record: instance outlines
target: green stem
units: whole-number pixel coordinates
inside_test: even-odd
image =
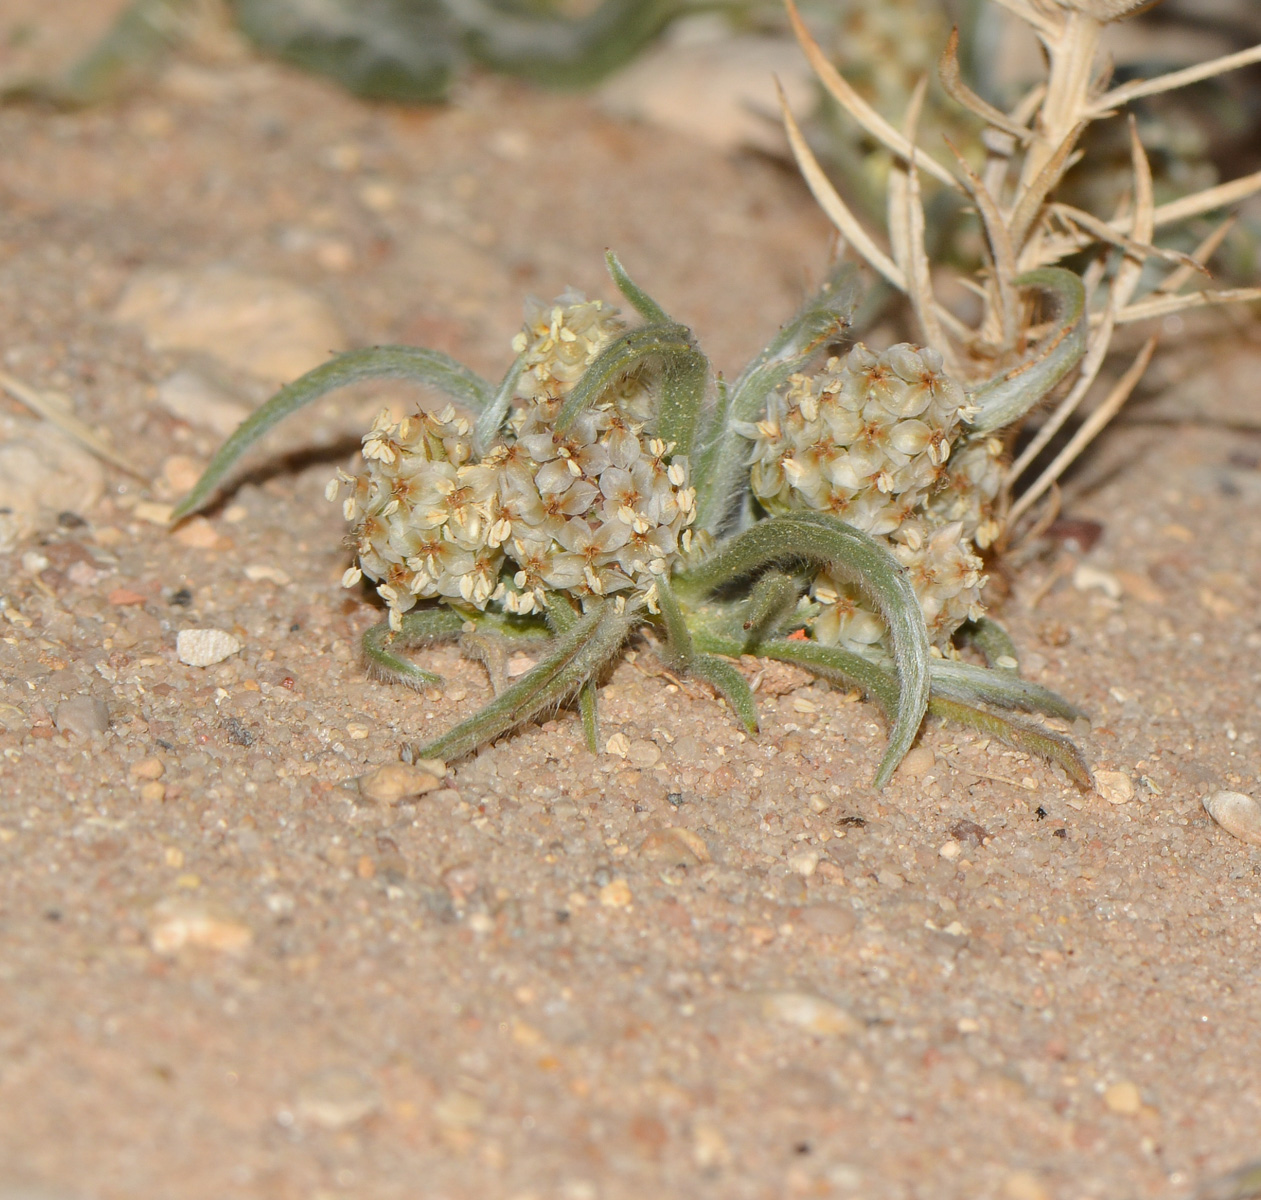
[[[561,704],[595,674],[618,650],[627,636],[634,617],[618,611],[612,603],[601,602],[575,622],[569,630],[556,638],[554,652],[473,716],[417,750],[417,757],[437,757],[447,761],[458,758],[499,737],[544,711]]]
[[[445,608],[432,608],[403,614],[401,631],[394,632],[387,621],[370,627],[362,636],[361,647],[369,667],[391,679],[416,687],[443,686],[442,676],[423,670],[394,651],[418,643],[454,638],[462,631],[465,621],[460,614]]]

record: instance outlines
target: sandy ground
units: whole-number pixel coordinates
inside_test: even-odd
[[[445,349],[492,375],[505,368],[526,292],[549,298],[568,284],[609,298],[601,254],[608,245],[731,373],[761,344],[823,269],[829,231],[791,171],[601,117],[590,102],[478,78],[445,111],[407,112],[357,103],[320,83],[263,63],[188,61],[136,98],[84,114],[0,111],[0,353],[9,376],[68,396],[79,419],[107,434],[149,485],[107,467],[98,484],[11,399],[0,400],[3,435],[53,447],[52,494],[0,564],[0,1198],[503,1197],[514,1200],[811,1196],[1029,1200],[1176,1197],[1261,1154],[1261,853],[1211,824],[1201,798],[1216,787],[1257,790],[1261,441],[1236,427],[1258,362],[1244,329],[1203,341],[1158,403],[1164,423],[1132,418],[1091,460],[1069,512],[1104,528],[1092,550],[1058,543],[1014,571],[1002,613],[1025,652],[1025,672],[1084,704],[1095,723],[1081,741],[1115,801],[1076,792],[1056,770],[972,734],[935,726],[882,795],[867,787],[885,737],[873,707],[783,669],[762,679],[763,733],[750,740],[705,687],[664,676],[650,641],[637,641],[602,693],[603,736],[618,752],[589,756],[568,712],[455,765],[443,788],[404,804],[371,803],[343,785],[486,701],[485,673],[447,648],[425,654],[449,688],[420,694],[371,682],[357,660],[357,637],[380,616],[364,595],[341,590],[344,526],[322,489],[381,403],[411,403],[399,388],[332,400],[277,433],[226,502],[171,537],[160,519],[242,407],[268,390],[252,338],[277,323],[279,343],[414,341]],[[203,314],[205,281],[245,272],[294,285],[241,322],[239,299]],[[188,627],[229,631],[243,648],[209,668],[181,664],[175,635]],[[36,15],[68,41],[88,34],[98,7],[61,4]],[[201,406],[179,410],[178,372]]]

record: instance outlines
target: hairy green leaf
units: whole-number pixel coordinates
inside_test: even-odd
[[[677,587],[704,595],[734,580],[770,566],[809,562],[823,564],[857,584],[876,604],[889,628],[899,688],[889,746],[875,777],[875,786],[882,787],[912,744],[927,707],[930,686],[928,637],[921,609],[903,569],[890,552],[866,534],[824,514],[804,513],[769,518],[725,542],[706,562],[676,577]]]
[[[748,440],[735,430],[734,424],[756,421],[763,416],[769,394],[808,365],[814,354],[848,327],[861,296],[861,284],[854,264],[845,263],[836,267],[821,287],[734,382],[721,391],[692,470],[697,489],[697,528],[716,536],[728,523],[744,494]]]
[[[663,371],[662,391],[655,434],[675,446],[674,452],[682,455],[690,453],[703,392],[703,379],[709,363],[696,347],[690,332],[685,326],[673,322],[646,325],[624,333],[601,352],[566,399],[554,427],[562,434],[583,410],[599,401],[613,385],[635,370],[654,360],[661,362]]]
[[[171,521],[178,521],[201,508],[242,455],[258,440],[284,418],[333,390],[369,379],[404,378],[436,389],[477,413],[489,396],[489,383],[442,352],[403,346],[383,346],[345,352],[307,373],[280,390],[241,424],[216,454],[194,488],[174,512]]]
[[[1018,286],[1037,289],[1051,296],[1057,308],[1055,325],[1040,341],[1030,356],[1015,366],[998,374],[969,393],[969,400],[978,410],[968,423],[975,433],[987,433],[1007,426],[1030,410],[1079,362],[1085,350],[1087,333],[1085,289],[1079,277],[1064,268],[1045,267],[1020,276],[1015,281]]]
[[[458,758],[499,737],[546,710],[559,706],[584,686],[616,654],[628,634],[633,618],[610,603],[600,602],[554,640],[552,653],[470,718],[416,750],[416,757]]]
[[[362,651],[371,670],[387,679],[401,682],[413,687],[442,686],[442,677],[422,669],[395,652],[411,645],[455,638],[462,630],[466,620],[458,613],[448,608],[427,608],[402,615],[402,629],[395,633],[387,621],[370,627],[362,636]]]

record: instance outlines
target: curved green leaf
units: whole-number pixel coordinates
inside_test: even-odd
[[[604,601],[583,616],[555,640],[552,653],[474,715],[415,751],[416,757],[456,759],[505,734],[548,709],[558,706],[583,687],[620,648],[635,617]]]
[[[988,433],[1007,426],[1030,410],[1077,364],[1085,350],[1087,333],[1085,290],[1080,277],[1065,268],[1045,267],[1020,276],[1014,281],[1020,287],[1035,288],[1052,296],[1057,308],[1056,323],[1037,345],[1032,355],[1015,366],[1000,373],[970,392],[968,399],[978,409],[968,424],[975,433]]]
[[[659,360],[664,367],[656,427],[652,432],[674,446],[674,454],[690,454],[709,360],[697,349],[687,326],[671,322],[646,325],[624,333],[600,353],[568,396],[555,423],[556,431],[563,433],[584,409],[598,402],[613,385],[630,373],[651,360]]]
[[[927,708],[930,687],[928,638],[921,608],[902,567],[888,550],[864,533],[824,514],[803,513],[769,518],[727,541],[704,563],[675,577],[676,585],[704,595],[733,580],[770,566],[804,562],[821,563],[857,584],[877,605],[889,628],[899,688],[888,748],[873,782],[881,788],[911,746]]]
[[[748,486],[745,477],[749,443],[732,425],[756,421],[764,415],[768,396],[794,374],[804,369],[816,353],[848,327],[861,296],[861,281],[853,264],[845,263],[836,267],[822,286],[732,384],[720,390],[718,404],[713,411],[692,469],[697,489],[697,528],[716,536],[728,522]]]
[[[242,455],[282,419],[333,390],[369,379],[404,378],[435,388],[476,413],[488,400],[490,385],[475,373],[442,352],[403,346],[385,346],[350,351],[339,355],[281,389],[241,424],[216,454],[194,488],[174,512],[171,521],[178,521],[201,508]]]
[[[651,324],[672,324],[672,319],[661,306],[633,281],[625,270],[615,252],[608,250],[605,256],[607,268],[615,284],[623,295],[641,317]]]
[[[387,621],[370,627],[362,636],[362,651],[370,669],[388,680],[397,681],[417,688],[443,685],[442,676],[421,669],[408,659],[402,657],[394,651],[418,643],[424,643],[457,637],[465,625],[465,619],[454,610],[439,607],[410,612],[402,615],[402,628],[395,633]]]
[[[1085,718],[1086,714],[1071,702],[1039,684],[1021,678],[1012,671],[993,670],[962,662],[934,659],[931,668],[933,694],[966,703],[982,703],[1005,709],[1017,709],[1029,712],[1037,712],[1071,721]]]

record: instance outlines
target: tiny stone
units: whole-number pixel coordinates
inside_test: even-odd
[[[661,751],[655,743],[647,739],[637,739],[630,743],[627,754],[628,761],[635,767],[641,769],[650,768],[660,761]]]
[[[166,793],[166,786],[159,781],[150,781],[143,784],[140,789],[140,797],[143,802],[156,804],[164,801]]]
[[[631,905],[633,898],[630,887],[625,879],[617,878],[600,888],[598,895],[600,904],[606,907],[617,908],[623,908]]]
[[[381,1108],[381,1095],[373,1081],[359,1071],[351,1068],[329,1068],[310,1076],[299,1085],[295,1114],[299,1119],[329,1130],[346,1129]]]
[[[245,576],[252,582],[259,582],[264,581],[271,582],[279,586],[285,586],[291,582],[289,575],[280,568],[269,564],[248,564],[243,569]]]
[[[1130,1081],[1120,1081],[1109,1086],[1103,1094],[1104,1105],[1111,1111],[1123,1115],[1136,1115],[1142,1110],[1142,1098],[1138,1086]]]
[[[241,650],[242,645],[236,637],[224,631],[216,629],[184,629],[177,634],[177,654],[180,662],[194,667],[207,667],[223,661]]]
[[[477,888],[480,882],[478,872],[472,864],[463,863],[452,866],[441,874],[441,882],[455,904],[463,904]]]
[[[938,853],[940,857],[949,861],[953,861],[959,857],[961,853],[961,846],[957,841],[951,840],[947,840],[939,849]]]
[[[1124,772],[1101,770],[1095,772],[1096,789],[1101,797],[1110,803],[1119,805],[1129,802],[1133,797],[1134,792],[1132,780]]]
[[[106,702],[98,698],[89,696],[76,696],[60,703],[55,710],[54,722],[58,729],[84,737],[103,733],[109,728],[110,716]]]
[[[516,654],[509,658],[506,665],[506,673],[509,678],[516,678],[525,674],[538,664],[535,659],[523,654]]]
[[[1011,1173],[1004,1182],[1003,1189],[1004,1200],[1050,1200],[1050,1193],[1037,1175],[1030,1171],[1021,1170]]]
[[[1218,791],[1207,796],[1203,801],[1204,807],[1214,821],[1229,834],[1249,844],[1261,845],[1261,806],[1251,797],[1241,793],[1226,791]]]
[[[175,540],[188,547],[199,549],[216,549],[220,543],[220,536],[209,520],[200,516],[195,516],[183,522],[173,535]]]
[[[650,861],[671,865],[691,866],[710,861],[708,847],[702,838],[688,829],[669,828],[650,832],[645,838],[639,849],[640,855]]]
[[[832,1002],[805,992],[778,991],[763,994],[760,998],[760,1011],[764,1018],[786,1024],[793,1025],[820,1036],[846,1036],[859,1032],[862,1026],[853,1016]]]
[[[134,778],[146,780],[155,780],[160,778],[166,769],[162,761],[154,756],[132,764],[129,769],[129,774]]]
[[[935,755],[929,747],[921,746],[913,749],[906,755],[898,769],[898,774],[904,776],[909,780],[918,780],[928,773],[933,767],[935,763]]]
[[[107,603],[119,607],[143,605],[147,599],[144,595],[126,587],[119,587],[112,590],[107,597]]]
[[[397,804],[406,799],[432,792],[440,788],[442,776],[446,773],[445,764],[435,760],[421,760],[417,766],[400,763],[386,764],[358,778],[357,783],[360,794],[368,799],[389,804]],[[438,770],[428,770],[431,766]]]
[[[1113,600],[1119,600],[1122,595],[1122,586],[1118,578],[1112,573],[1087,563],[1080,563],[1073,574],[1073,585],[1079,591],[1097,589]]]
[[[816,850],[806,850],[790,856],[788,862],[789,867],[798,875],[808,878],[814,874],[820,861],[820,856]]]
[[[608,740],[605,748],[607,753],[618,757],[625,758],[629,752],[630,744],[629,740],[623,733],[615,733]]]
[[[221,437],[228,437],[250,415],[250,408],[227,391],[194,370],[180,370],[158,385],[158,400],[167,411],[182,420],[208,429]]]
[[[173,953],[187,946],[232,953],[242,951],[251,944],[252,931],[239,921],[214,912],[202,905],[172,900],[159,903],[154,910],[150,931],[150,942],[154,951],[165,954]]]

